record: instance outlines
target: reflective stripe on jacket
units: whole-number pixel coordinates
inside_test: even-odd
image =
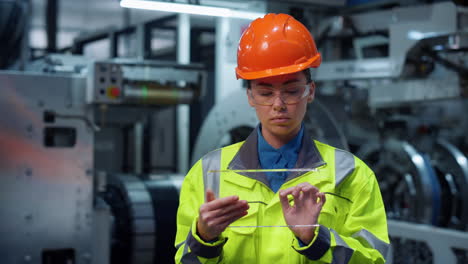
[[[226,169],[235,170],[260,169],[257,150],[257,132],[253,131],[246,141],[232,145],[210,152],[193,166],[184,180],[181,191],[179,208],[177,214],[176,263],[299,263],[384,263],[389,245],[386,216],[378,184],[372,171],[360,160],[348,152],[311,140],[305,133],[295,168],[309,168],[314,170],[306,172],[291,172],[279,190],[295,186],[305,181],[315,186],[322,192],[329,192],[337,195],[326,195],[326,202],[320,214],[318,222],[321,226],[316,229],[315,236],[309,245],[301,246],[289,228],[280,227],[266,228],[255,227],[241,228],[227,228],[218,240],[211,243],[205,242],[196,234],[196,223],[200,206],[204,203],[204,193],[207,188],[212,189],[218,198],[237,194],[241,200],[258,201],[263,203],[251,203],[247,215],[231,224],[237,226],[285,225],[279,195],[270,189],[265,175],[260,172],[232,172],[222,173],[209,171]]]

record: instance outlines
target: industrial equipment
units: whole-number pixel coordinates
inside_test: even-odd
[[[467,122],[464,114],[467,108],[466,95],[466,41],[468,36],[466,32],[466,9],[449,2],[402,8],[329,18],[329,23],[323,24],[319,33],[323,48],[324,62],[317,72],[315,78],[319,82],[317,91],[333,96],[348,99],[341,109],[349,115],[337,119],[355,153],[373,169],[379,181],[389,220],[391,241],[394,253],[389,261],[395,263],[438,263],[442,260],[452,263],[466,263],[468,254],[467,246],[455,246],[449,241],[461,238],[467,240],[466,213],[468,209],[466,172],[467,166],[466,157],[461,150],[466,139]],[[440,243],[438,249],[419,232],[432,226],[445,228],[435,229],[447,243]],[[369,128],[364,134],[360,126]],[[361,102],[364,106],[351,102],[354,100]]]
[[[183,176],[176,174],[175,105],[196,101],[204,92],[205,72],[201,65],[181,65],[170,63],[128,60],[91,61],[80,57],[51,56],[28,67],[28,72],[6,71],[0,73],[2,96],[0,100],[1,117],[0,150],[4,157],[1,162],[0,192],[2,223],[0,227],[1,238],[0,243],[2,261],[6,263],[166,263],[172,260],[174,252],[175,217],[178,201],[178,192]]]

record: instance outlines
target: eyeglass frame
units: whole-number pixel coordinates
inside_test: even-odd
[[[297,85],[291,85],[291,87],[305,87],[304,92],[298,100],[297,102],[291,103],[287,103],[281,96],[284,91],[288,89],[289,88],[286,88],[280,89],[280,92],[279,97],[282,102],[287,105],[293,105],[297,104],[302,100],[307,97],[310,93],[310,85],[312,81],[305,84]],[[274,103],[274,101],[278,95],[275,95],[275,96],[272,103],[259,103],[255,98],[255,97],[252,92],[253,88],[249,87],[247,91],[249,95],[252,99],[255,104],[265,106],[272,106]],[[266,87],[265,87],[265,89],[270,89]]]

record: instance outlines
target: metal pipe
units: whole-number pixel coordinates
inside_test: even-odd
[[[188,105],[179,105],[177,108],[177,125],[178,153],[177,151],[178,163],[177,167],[179,173],[187,174],[189,167],[189,147],[190,143],[189,141],[190,121],[189,117],[190,115],[190,109]],[[190,15],[186,14],[178,14],[177,35],[177,62],[181,64],[190,64],[190,40],[191,26]],[[192,97],[193,93],[191,94],[186,94],[186,97]],[[180,85],[186,85],[181,83],[180,83]]]
[[[175,88],[165,88],[153,89],[147,86],[139,87],[131,86],[125,86],[124,92],[123,96],[125,101],[144,104],[187,104],[193,101],[195,97],[195,92],[189,89]]]
[[[134,173],[138,175],[140,175],[143,171],[143,125],[141,122],[137,122],[134,126]]]
[[[58,4],[58,0],[47,0],[45,22],[46,22],[47,44],[47,52],[55,52],[57,49],[57,42],[56,44],[57,36],[57,32]]]

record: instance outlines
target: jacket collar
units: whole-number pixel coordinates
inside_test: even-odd
[[[228,166],[228,169],[235,170],[256,170],[261,169],[257,150],[258,138],[257,132],[260,126],[257,126],[251,133],[240,148]],[[302,146],[299,152],[295,168],[307,168],[314,169],[325,164],[322,157],[317,148],[313,140],[308,133],[306,128],[304,130],[304,135],[302,139]],[[261,172],[239,172],[237,173],[259,181],[269,186],[265,173]],[[289,172],[286,182],[307,173],[303,171],[298,172]]]

